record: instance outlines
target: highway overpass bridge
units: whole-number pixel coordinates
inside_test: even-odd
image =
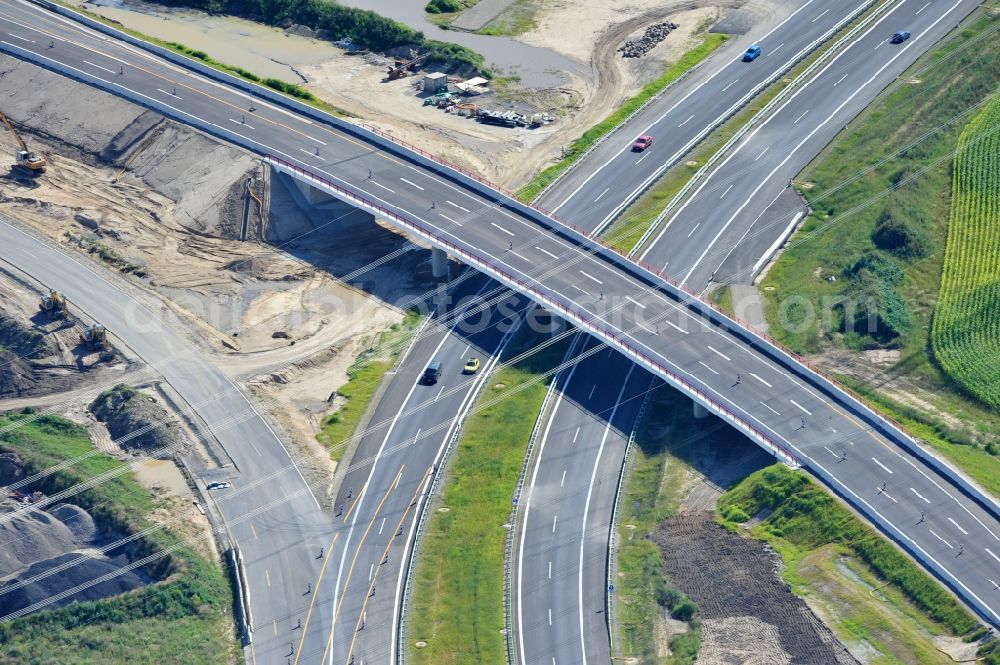
[[[511,198],[510,194],[379,135],[166,52],[156,54],[183,64],[183,68],[148,54],[80,34],[34,29],[29,20],[3,19],[5,30],[20,39],[0,39],[0,49],[127,98],[264,156],[270,164],[309,186],[364,209],[487,274],[570,321],[670,383],[789,465],[807,468],[920,561],[990,623],[1000,625],[995,589],[1000,568],[997,503],[907,435],[766,337],[729,318],[650,267],[631,261],[573,226]],[[944,528],[911,529],[927,505],[931,507]],[[945,20],[953,9],[974,3],[943,4],[939,20]]]

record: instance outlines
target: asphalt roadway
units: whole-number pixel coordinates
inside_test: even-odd
[[[949,32],[980,3],[950,0],[902,0],[886,11],[855,40],[834,56],[809,83],[794,93],[728,154],[721,164],[699,184],[693,195],[674,213],[640,257],[695,288],[702,288],[713,278],[720,282],[749,282],[787,236],[803,211],[774,205],[793,179],[831,140],[887,86],[893,83],[919,56]],[[900,44],[889,43],[896,30],[909,30],[913,37]]]
[[[49,285],[58,285],[71,304],[104,323],[111,333],[158,372],[189,403],[229,455],[236,467],[228,477],[234,487],[211,493],[235,540],[240,543],[245,561],[255,633],[252,661],[283,662],[296,635],[296,621],[305,618],[312,596],[306,593],[309,581],[319,573],[322,561],[316,558],[319,548],[327,545],[335,535],[334,525],[322,509],[282,444],[239,387],[208,362],[193,343],[164,322],[171,312],[136,290],[123,290],[114,278],[85,258],[76,257],[23,232],[0,218],[0,259]],[[324,634],[318,631],[305,642],[305,649],[321,651]]]
[[[287,155],[297,150],[315,167],[371,197],[377,186],[391,191],[393,208],[464,243],[459,234],[482,254],[537,283],[544,279],[546,290],[565,302],[621,318],[612,324],[623,331],[630,344],[639,345],[660,364],[674,365],[689,380],[750,420],[784,446],[801,445],[795,457],[809,465],[820,463],[811,453],[822,452],[821,442],[862,444],[883,456],[899,456],[867,463],[867,473],[850,473],[838,489],[856,497],[873,512],[869,490],[874,477],[899,463],[892,480],[906,479],[913,493],[941,503],[944,499],[926,487],[933,474],[869,433],[872,442],[862,436],[865,429],[839,413],[821,396],[715,327],[693,319],[680,307],[628,278],[602,260],[581,254],[573,245],[539,230],[537,226],[407,164],[391,160],[377,151],[350,142],[334,145],[335,138],[322,132],[321,154],[314,156],[302,146],[312,130],[327,132],[318,125],[304,129],[285,113],[260,105],[254,119],[269,147]],[[970,520],[968,534],[982,530],[968,540],[979,545],[963,547],[961,555],[941,566],[961,592],[986,597],[991,552],[979,546],[993,536],[991,519],[951,489],[962,511],[957,517]],[[179,114],[216,117],[218,123],[250,124],[242,119],[217,115],[235,108],[216,98],[229,92],[213,84],[195,83],[196,79],[167,67],[160,75],[177,77],[183,96],[169,87],[155,88],[192,106]],[[921,529],[910,529],[913,545],[931,559],[948,554],[948,524],[943,517],[930,536]],[[741,371],[761,384],[751,400],[730,377],[724,380],[717,356]],[[148,96],[159,82],[130,70],[108,88],[125,87]],[[85,59],[96,60],[111,46],[102,43],[96,51],[62,55],[78,47],[62,41],[53,50],[75,66]],[[812,428],[804,427],[789,412],[793,407],[809,414]],[[120,53],[118,58],[138,58],[145,70],[157,66],[142,54]],[[214,97],[191,96],[192,89],[206,85]],[[898,521],[913,515],[897,515],[891,505],[881,516]],[[819,422],[830,422],[822,437],[813,438]],[[875,482],[879,497],[888,497],[893,490]],[[92,63],[112,72],[117,61]],[[372,163],[372,183],[368,183],[363,168]],[[947,483],[938,480],[938,491],[948,495]],[[859,461],[854,453],[839,466]],[[801,441],[805,429],[810,431],[809,444]],[[435,200],[456,209],[434,206]],[[6,26],[23,33],[24,26]],[[667,323],[666,315],[677,319]]]
[[[871,0],[809,0],[792,5],[774,3],[779,20],[774,26],[757,26],[746,35],[734,37],[688,77],[677,84],[666,94],[630,120],[627,125],[607,138],[545,195],[543,202],[557,214],[590,231],[602,231],[643,191],[718,126],[750,101],[755,95],[873,4]],[[747,47],[755,43],[762,46],[764,54],[752,63],[742,62],[742,56]],[[641,152],[632,151],[633,140],[640,135],[653,135],[653,146]]]

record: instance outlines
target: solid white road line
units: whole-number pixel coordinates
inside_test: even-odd
[[[779,50],[786,44],[784,43],[783,43],[776,47],[768,53],[769,56],[774,54]]]
[[[380,524],[378,535],[382,535],[383,531],[386,521],[387,517],[383,517],[383,519]]]
[[[700,226],[701,222],[698,222],[691,230],[686,237],[690,238],[698,227]]]
[[[751,376],[769,388],[774,387],[769,383],[765,380],[756,374],[751,372],[750,375]]]
[[[512,250],[508,250],[508,253],[526,262],[530,262],[529,259],[528,259],[514,250],[510,249]]]
[[[910,489],[915,495],[926,503],[930,505],[931,501],[919,493],[918,491],[911,487]]]
[[[457,225],[462,226],[462,223],[448,216],[443,213],[439,213],[439,215],[450,222],[451,222]]]
[[[794,400],[790,400],[791,404],[792,404],[802,411],[809,415],[812,415],[812,413],[797,402]]]
[[[563,487],[567,471],[567,470],[564,469],[561,479],[560,483],[560,487]]]
[[[759,161],[762,156],[770,149],[770,145],[764,148],[764,150],[755,158],[754,162]]]
[[[651,153],[647,151],[634,163],[637,165],[647,158]]]
[[[555,533],[558,515],[554,515],[553,519],[552,528],[552,533]]]
[[[931,529],[927,530],[933,535],[940,541],[946,545],[950,549],[954,549],[952,545],[947,541]]]
[[[162,93],[175,98],[175,99],[182,100],[182,98],[176,94],[176,93],[165,90],[161,88],[157,88],[158,91]],[[242,123],[236,122],[238,123],[236,124],[244,124]]]
[[[725,197],[725,196],[734,186],[734,184],[730,184],[720,197],[720,199]]]
[[[8,32],[7,34],[12,37],[26,42],[33,43],[37,43],[33,40],[11,33]]]
[[[446,200],[445,202],[467,213],[468,213],[472,212],[470,210],[460,205],[449,200]]]
[[[809,109],[805,111],[793,121],[793,125],[797,124],[809,111]]]
[[[548,563],[548,579],[551,579],[552,575],[552,563],[551,559]]]
[[[678,128],[682,127],[695,117],[695,113],[688,117],[688,118],[678,125]]]
[[[719,375],[719,372],[718,372],[710,367],[710,366],[699,360],[698,362],[704,367],[716,375]]]
[[[83,63],[110,73],[118,75],[118,72],[83,59]]]
[[[923,5],[920,9],[916,11],[915,15],[918,15],[924,11],[931,3],[929,0],[927,3]]]
[[[326,159],[319,155],[302,148],[299,148],[300,151],[316,159],[318,159],[322,161],[326,161]]]
[[[827,446],[823,447],[835,457],[841,460],[841,456],[836,453],[831,449]]]
[[[586,272],[582,270],[578,271],[586,277],[599,284],[603,285],[603,281],[600,280]]]
[[[248,128],[252,130],[256,129],[255,128],[244,121],[238,120],[231,118],[229,120],[234,123]]]
[[[646,306],[629,296],[626,296],[626,299],[630,301],[642,309],[646,309]]]
[[[706,347],[713,352],[720,356],[726,360],[731,362],[731,358],[728,356],[722,353],[710,345]]]
[[[515,233],[510,231],[507,229],[499,225],[494,222],[490,222],[491,225],[503,232],[512,237],[515,236]]]
[[[988,548],[984,548],[987,553],[991,555],[996,561],[1000,562],[1000,557],[999,557],[992,551]]]
[[[601,199],[610,189],[610,186],[603,191],[597,197],[594,201],[595,203]]]
[[[550,627],[552,624],[552,611],[550,607],[548,610],[548,623]]]
[[[597,387],[597,384],[595,383],[590,392],[588,396],[588,400],[592,398]]]
[[[781,416],[780,412],[779,412],[761,400],[759,403],[777,415]]]
[[[588,296],[592,295],[588,292],[577,286],[573,284],[569,285],[575,289]]]
[[[581,427],[577,427],[572,440],[572,443],[576,443]]]
[[[372,180],[371,183],[391,193],[395,193],[395,191],[380,183],[376,181]]]
[[[948,516],[947,520],[952,523],[955,527],[965,535],[968,535],[968,532],[957,523],[953,518],[949,517]]]
[[[555,254],[543,248],[536,245],[535,249],[545,254],[554,259],[558,260],[558,256]]]
[[[405,183],[406,183],[416,188],[421,191],[425,191],[425,188],[405,178],[402,177],[398,178]]]
[[[888,473],[891,474],[894,472],[886,466],[873,456],[870,458],[880,467]]]
[[[835,87],[845,80],[849,75],[850,74],[846,73],[832,85]]]
[[[721,91],[721,92],[725,92],[727,90],[739,80],[740,79],[735,79],[724,87]]]
[[[829,7],[817,16],[810,22],[814,23],[817,22],[817,21],[830,11]]]
[[[897,499],[896,499],[883,490],[881,494],[888,498],[895,503],[898,503]]]
[[[688,334],[688,331],[686,330],[666,319],[664,319],[663,322],[672,327],[678,331],[684,334]]]
[[[442,394],[444,389],[444,388],[443,384],[438,393],[435,397],[433,401],[436,402],[438,401]]]

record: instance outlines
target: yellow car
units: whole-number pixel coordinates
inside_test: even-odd
[[[470,357],[464,366],[463,371],[464,374],[475,374],[479,370],[480,366],[480,359],[477,357]]]

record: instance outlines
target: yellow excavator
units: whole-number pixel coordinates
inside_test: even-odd
[[[39,304],[39,309],[53,317],[67,317],[67,302],[65,296],[59,291],[54,289],[50,289],[49,294],[41,297]]]
[[[45,172],[47,164],[45,158],[41,157],[30,151],[25,143],[16,130],[7,116],[0,112],[0,120],[7,129],[11,131],[18,145],[18,148],[15,154],[16,161],[15,168],[35,178]]]
[[[107,332],[105,327],[98,322],[93,325],[84,329],[80,336],[80,343],[94,347],[106,350],[108,347]]]

